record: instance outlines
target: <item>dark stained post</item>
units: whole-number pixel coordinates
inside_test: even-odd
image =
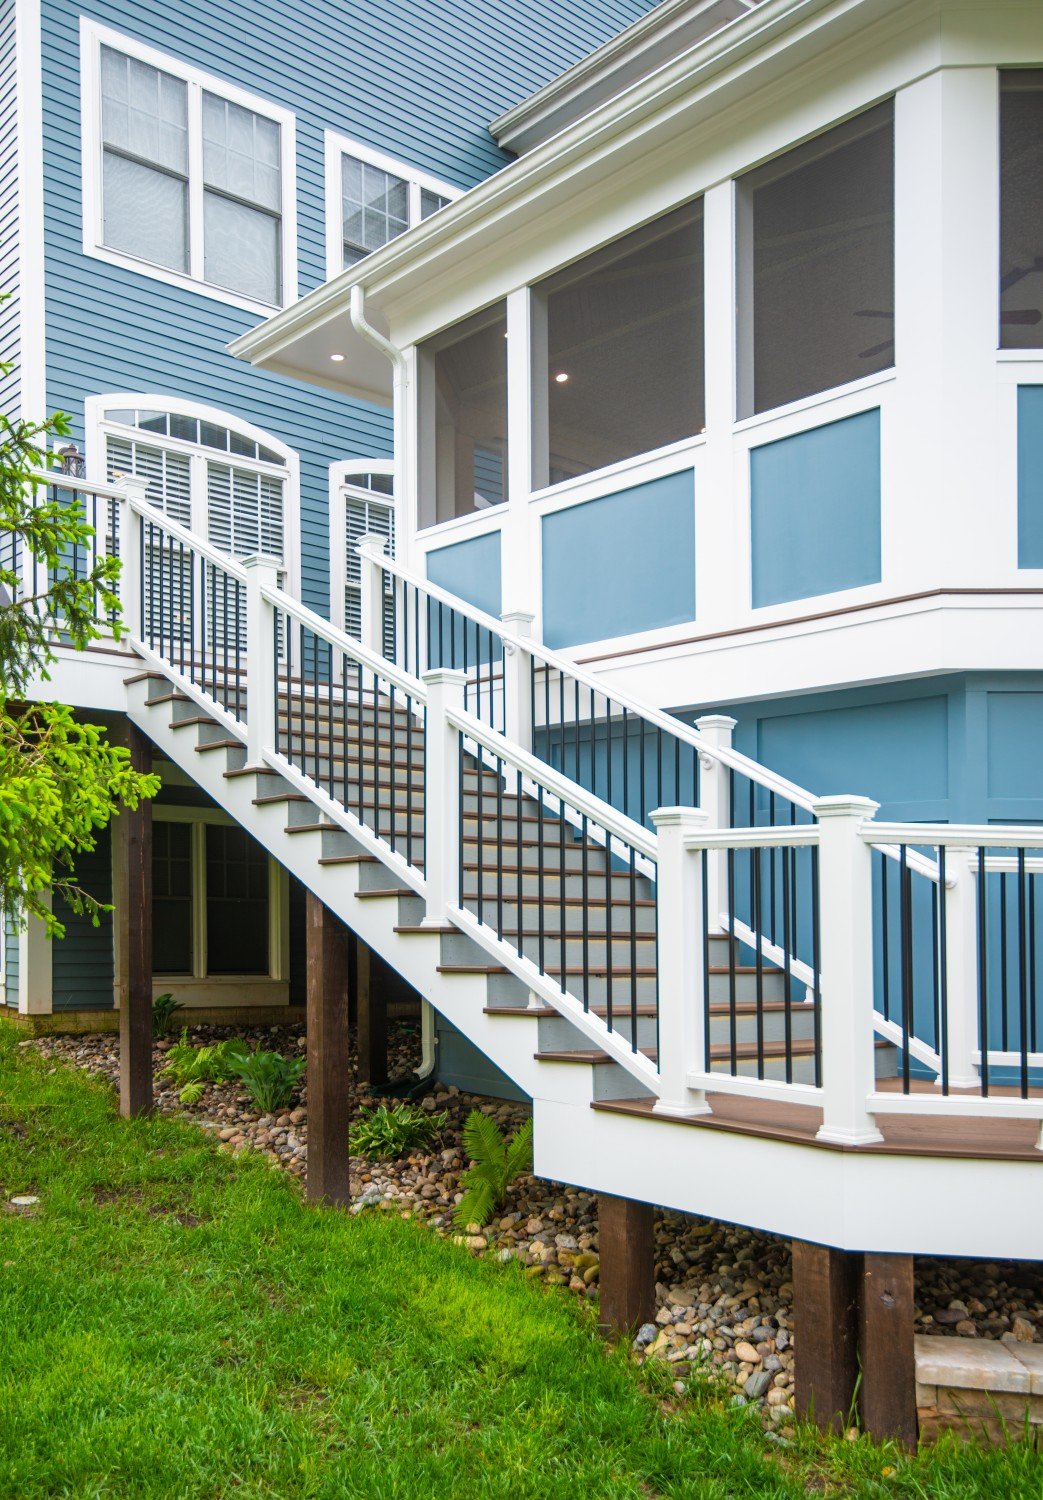
[[[797,1240],[792,1243],[795,1340],[795,1402],[797,1415],[814,1420],[820,1428],[843,1432],[852,1414],[857,1380],[857,1329],[859,1256],[825,1246]]]
[[[348,999],[347,931],[342,924],[325,905],[309,891],[307,895],[306,996],[308,1108],[308,1150],[307,1195],[310,1200],[344,1205],[350,1201],[348,1138],[351,1100]]]
[[[360,1082],[378,1085],[387,1082],[387,992],[380,966],[369,947],[360,939],[356,939],[355,992],[357,1023],[358,1076]]]
[[[112,824],[118,842],[116,908],[116,933],[118,945],[120,1064],[119,1094],[121,1115],[128,1118],[149,1112],[153,1108],[152,1009],[153,902],[152,897],[152,807],[150,799],[143,799],[136,810],[123,809]],[[128,745],[133,770],[148,774],[152,764],[151,742],[133,725],[128,723]]]
[[[892,1438],[911,1451],[917,1450],[918,1428],[915,1381],[914,1324],[914,1264],[912,1255],[864,1254],[859,1309],[859,1339],[862,1374],[859,1401],[863,1429],[877,1442]]]
[[[598,1202],[600,1311],[598,1321],[603,1332],[624,1335],[653,1318],[655,1311],[654,1209],[650,1204],[599,1193]]]

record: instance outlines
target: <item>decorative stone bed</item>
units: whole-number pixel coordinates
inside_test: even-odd
[[[792,1417],[794,1345],[789,1241],[740,1227],[663,1212],[656,1222],[657,1313],[634,1339],[635,1356],[673,1366],[677,1391],[695,1369],[722,1380],[737,1402],[757,1405],[772,1428]],[[1000,1436],[1002,1425],[984,1392],[995,1390],[1009,1427],[1020,1424],[1028,1398],[1039,1399],[1036,1419],[1043,1424],[1043,1341],[1043,1287],[1043,1268],[1033,1264],[990,1264],[927,1259],[917,1260],[917,1369],[924,1436],[972,1421],[991,1436]],[[588,1192],[529,1177],[512,1186],[502,1213],[479,1235],[459,1235],[452,1217],[465,1160],[460,1134],[468,1113],[477,1106],[511,1132],[528,1112],[526,1106],[467,1094],[435,1082],[418,1102],[449,1117],[437,1149],[390,1162],[352,1158],[351,1177],[356,1206],[397,1212],[420,1220],[442,1235],[458,1237],[472,1253],[520,1262],[526,1276],[588,1298],[597,1295],[598,1265],[596,1198]],[[180,1112],[217,1136],[224,1150],[255,1148],[300,1180],[307,1171],[307,1091],[276,1117],[252,1110],[237,1084],[211,1085],[195,1106],[182,1107],[174,1090],[157,1083],[157,1107]],[[116,1081],[118,1076],[118,1038],[106,1035],[45,1036],[19,1044]],[[303,1026],[225,1029],[192,1026],[189,1039],[197,1044],[231,1034],[286,1054],[305,1050]],[[390,1076],[405,1077],[419,1062],[419,1039],[414,1025],[392,1022],[389,1040]],[[354,1111],[380,1103],[375,1091],[357,1084]],[[170,1040],[157,1043],[154,1062],[159,1069]],[[995,1369],[1007,1385],[983,1385]]]

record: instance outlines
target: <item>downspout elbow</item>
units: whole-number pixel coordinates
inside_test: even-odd
[[[391,361],[400,377],[405,378],[405,360],[401,350],[367,321],[365,314],[365,290],[360,284],[351,286],[350,293],[349,313],[352,326],[359,335],[382,353]]]

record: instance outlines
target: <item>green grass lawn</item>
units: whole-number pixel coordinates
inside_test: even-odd
[[[606,1349],[573,1301],[527,1283],[514,1267],[485,1263],[394,1214],[351,1215],[307,1208],[286,1176],[249,1153],[232,1159],[193,1126],[170,1118],[122,1123],[108,1089],[68,1070],[49,1068],[0,1021],[0,1496],[111,1496],[442,1497],[791,1496],[808,1494],[921,1497],[1043,1497],[1043,1462],[1023,1448],[990,1452],[946,1444],[915,1460],[868,1443],[825,1441],[807,1429],[791,1430],[787,1448],[767,1442],[753,1413],[727,1407],[707,1392],[677,1404],[664,1371],[661,1386]],[[16,1194],[38,1194],[40,1206],[21,1215],[6,1206]]]

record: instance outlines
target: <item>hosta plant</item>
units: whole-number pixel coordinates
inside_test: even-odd
[[[396,1104],[392,1106],[380,1105],[376,1110],[363,1110],[357,1122],[350,1131],[350,1150],[353,1155],[368,1157],[396,1158],[430,1146],[446,1126],[447,1113],[431,1113],[413,1104]]]
[[[306,1058],[302,1056],[287,1058],[277,1052],[257,1050],[240,1058],[233,1064],[233,1072],[243,1083],[254,1105],[264,1113],[274,1112],[288,1103],[306,1068]]]
[[[508,1188],[517,1177],[532,1170],[532,1120],[528,1118],[508,1140],[493,1120],[479,1110],[472,1110],[464,1127],[463,1144],[473,1162],[461,1179],[463,1196],[455,1211],[455,1221],[462,1229],[472,1224],[483,1226],[503,1203]]]
[[[177,1001],[170,992],[153,998],[151,1016],[153,1037],[158,1038],[164,1036],[170,1028],[170,1023],[175,1013],[184,1009],[181,1003]]]

